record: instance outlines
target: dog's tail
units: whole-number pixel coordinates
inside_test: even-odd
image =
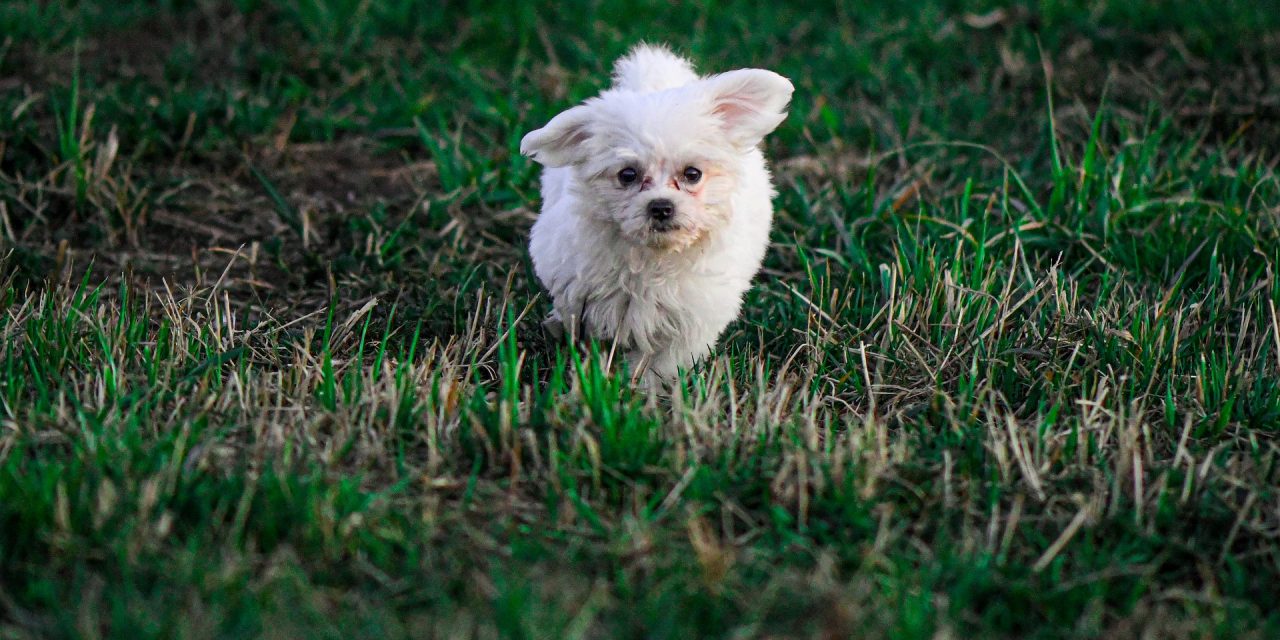
[[[614,87],[641,92],[656,92],[685,85],[698,79],[689,61],[675,54],[665,47],[641,43],[636,46],[625,56],[617,61],[614,68]]]

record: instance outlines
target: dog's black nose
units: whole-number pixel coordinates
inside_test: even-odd
[[[674,203],[668,199],[657,199],[652,201],[648,205],[648,213],[651,218],[656,221],[663,222],[670,220],[674,215],[675,211]]]

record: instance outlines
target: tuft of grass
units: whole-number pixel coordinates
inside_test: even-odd
[[[66,110],[58,110],[55,104],[55,114],[57,125],[59,159],[68,166],[69,181],[75,194],[75,204],[78,210],[83,206],[87,197],[88,179],[86,168],[86,139],[92,122],[93,108],[89,107],[84,113],[83,134],[78,125],[80,114],[79,96],[80,90],[79,52],[77,49],[73,63],[71,85]]]

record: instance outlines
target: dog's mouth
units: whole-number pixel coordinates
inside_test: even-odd
[[[671,221],[653,221],[649,226],[649,232],[643,242],[652,249],[663,251],[681,251],[700,242],[707,235],[695,227],[684,225]]]

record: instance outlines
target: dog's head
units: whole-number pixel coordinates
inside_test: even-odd
[[[649,93],[614,89],[558,115],[545,126],[524,136],[520,151],[547,167],[570,167],[576,177],[571,183],[576,195],[584,200],[590,215],[613,222],[629,241],[657,249],[677,251],[691,246],[728,221],[741,157],[751,151],[783,121],[794,86],[785,78],[767,70],[743,69],[704,78],[676,88]]]

